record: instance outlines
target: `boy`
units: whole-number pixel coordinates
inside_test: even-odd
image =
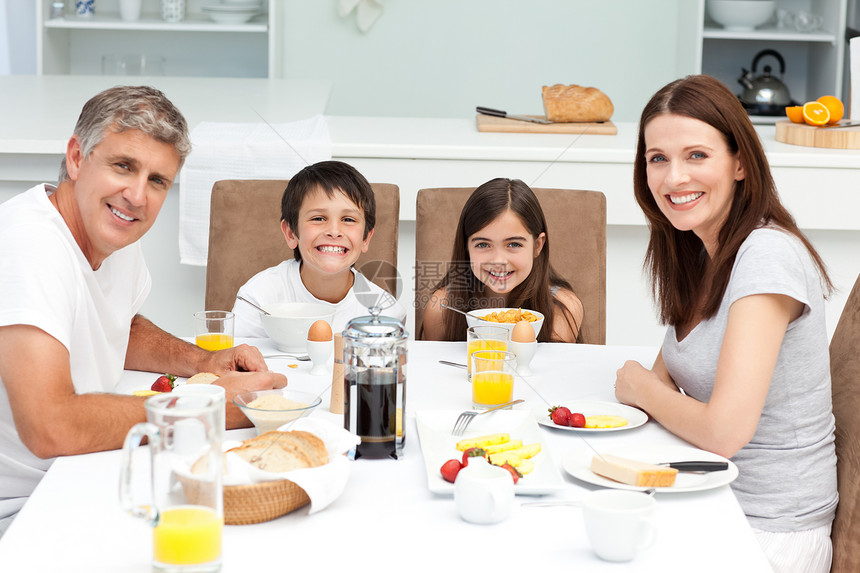
[[[371,186],[359,172],[348,164],[337,161],[324,161],[304,168],[291,179],[282,198],[281,228],[288,245],[294,252],[294,258],[258,273],[239,289],[238,294],[261,307],[277,302],[315,302],[330,306],[334,312],[332,327],[334,332],[341,332],[351,318],[369,314],[368,307],[374,303],[383,309],[382,314],[394,317],[405,324],[406,310],[389,294],[352,268],[360,254],[367,251],[375,223],[375,199]],[[234,305],[236,337],[267,337],[259,311],[238,298]]]

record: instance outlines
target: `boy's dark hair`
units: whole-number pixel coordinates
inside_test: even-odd
[[[364,239],[375,226],[375,196],[371,186],[364,176],[349,164],[338,161],[323,161],[303,168],[290,180],[282,196],[281,208],[282,214],[281,219],[286,222],[297,236],[299,210],[306,196],[320,189],[329,197],[337,192],[342,192],[363,211],[365,220]],[[294,259],[301,261],[301,251],[297,246],[294,250]]]

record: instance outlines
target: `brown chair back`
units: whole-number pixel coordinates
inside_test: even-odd
[[[281,210],[281,198],[289,180],[224,180],[215,182],[211,195],[210,226],[206,282],[205,309],[229,310],[233,307],[239,288],[256,273],[293,257],[293,251],[288,246],[280,228]],[[354,267],[377,285],[395,294],[399,221],[399,189],[396,185],[374,183],[372,187],[375,195],[376,207],[376,221],[374,233],[368,251],[360,256]]]
[[[550,260],[552,267],[568,281],[583,304],[582,343],[605,344],[606,316],[606,199],[603,193],[595,191],[534,188],[546,218],[551,247]],[[416,232],[415,301],[415,330],[420,333],[426,305],[436,285],[443,276],[452,253],[454,238],[461,211],[474,188],[420,189],[417,196]]]
[[[832,398],[836,429],[835,438],[839,500],[832,529],[833,557],[831,573],[854,573],[860,570],[860,497],[860,403],[860,277],[858,277],[844,307],[830,344]]]

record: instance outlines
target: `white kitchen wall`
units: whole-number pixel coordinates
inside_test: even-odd
[[[0,45],[0,73],[17,74],[34,74],[36,69],[35,24],[35,3],[31,0],[0,0]]]
[[[327,113],[334,115],[472,117],[476,105],[499,108],[514,113],[542,113],[541,85],[559,83],[600,87],[615,102],[615,121],[636,121],[647,99],[665,83],[693,71],[693,61],[679,41],[679,15],[692,4],[687,0],[384,0],[384,12],[366,34],[357,28],[355,16],[343,18],[336,13],[337,0],[285,0],[279,36],[284,43],[282,77],[331,79],[335,84]]]

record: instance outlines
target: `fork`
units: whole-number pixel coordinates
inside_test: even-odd
[[[478,412],[474,411],[465,411],[461,413],[455,422],[451,433],[455,436],[462,436],[468,426],[475,417],[480,415],[500,409],[512,406],[525,401],[523,399],[519,399]]]

